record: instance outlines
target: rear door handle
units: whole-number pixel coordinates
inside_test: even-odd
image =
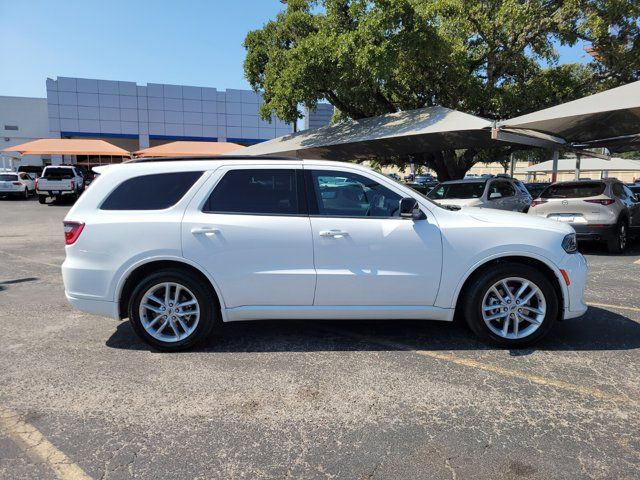
[[[191,233],[195,235],[198,234],[212,235],[220,233],[220,230],[214,227],[210,226],[204,226],[202,227],[196,227],[191,229]]]
[[[348,236],[348,232],[340,230],[326,230],[318,232],[320,233],[318,234],[322,237],[342,238],[346,236]]]

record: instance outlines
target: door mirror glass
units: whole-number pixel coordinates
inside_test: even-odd
[[[502,194],[498,192],[492,192],[491,194],[490,192],[489,199],[492,200],[502,198]]]
[[[400,217],[405,218],[410,218],[416,220],[423,218],[423,214],[419,207],[418,201],[413,198],[409,197],[405,197],[400,199]]]

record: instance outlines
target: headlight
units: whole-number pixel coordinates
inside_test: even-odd
[[[568,253],[573,253],[577,252],[577,243],[576,234],[572,233],[565,236],[562,242],[562,248]]]

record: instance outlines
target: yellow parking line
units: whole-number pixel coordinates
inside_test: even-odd
[[[528,381],[536,384],[572,392],[580,395],[593,397],[599,400],[608,401],[627,404],[634,403],[631,399],[625,396],[612,394],[594,388],[545,377],[524,372],[505,368],[485,363],[444,352],[439,352],[424,350],[416,350],[404,344],[390,341],[369,336],[357,334],[340,330],[330,330],[334,333],[346,335],[364,340],[372,343],[389,347],[395,349],[408,351],[419,355],[444,361],[471,368],[477,369],[512,378]]]
[[[29,455],[34,457],[52,470],[58,479],[63,480],[80,480],[91,479],[79,466],[71,461],[64,453],[59,450],[45,438],[43,434],[30,424],[20,419],[19,415],[15,412],[9,409],[0,406],[0,429],[8,434],[23,451]]]
[[[589,306],[608,308],[627,310],[636,312],[640,312],[640,308],[636,307],[625,306],[608,304],[594,303],[588,303]]]
[[[640,259],[639,259],[634,262],[632,263],[639,265],[640,265]]]

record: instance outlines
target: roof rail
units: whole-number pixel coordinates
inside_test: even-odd
[[[235,154],[237,155],[231,154],[229,155],[220,155],[208,157],[202,156],[185,156],[163,157],[149,157],[135,158],[121,163],[138,163],[155,162],[178,161],[208,161],[231,160],[275,160],[298,161],[303,160],[297,157],[277,156],[270,155],[258,156]]]

